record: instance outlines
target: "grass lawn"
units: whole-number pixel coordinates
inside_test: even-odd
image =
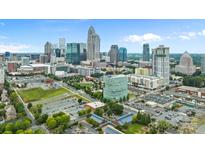
[[[22,98],[25,102],[29,102],[42,100],[45,99],[56,96],[66,93],[67,93],[69,92],[65,89],[64,88],[52,89],[45,90],[41,88],[33,88],[31,89],[19,91],[19,93]]]
[[[130,101],[131,99],[135,99],[136,97],[136,95],[132,93],[128,92],[130,93],[128,93]]]
[[[139,124],[129,124],[127,129],[123,129],[123,132],[127,134],[143,134],[144,132],[143,127],[144,129],[144,126]]]
[[[85,83],[81,82],[83,83],[75,83],[78,85],[82,87],[86,87],[91,88],[92,87],[92,83],[87,83],[83,82]]]

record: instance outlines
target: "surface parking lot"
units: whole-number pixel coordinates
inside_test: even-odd
[[[169,111],[165,112],[164,111],[161,115],[157,116],[156,117],[157,120],[166,120],[173,125],[176,126],[182,123],[190,123],[191,121],[190,117],[185,114],[181,112]]]
[[[84,108],[84,105],[79,105],[78,101],[73,98],[69,99],[67,99],[55,101],[51,101],[47,103],[45,103],[43,104],[42,113],[44,114],[48,114],[50,115],[61,111],[66,113],[70,115],[71,116],[71,120],[75,120],[78,116],[78,112]]]
[[[141,103],[129,102],[125,104],[140,111],[147,113],[151,115],[155,115],[156,116],[160,114],[165,111],[165,109],[160,107],[153,107],[155,108],[145,105],[147,104]]]
[[[166,95],[162,95],[150,94],[143,97],[143,99],[147,101],[152,101],[160,104],[164,104],[169,103],[175,100],[173,99],[175,98],[170,97],[172,96]]]

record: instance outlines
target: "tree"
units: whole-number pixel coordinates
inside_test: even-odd
[[[97,108],[94,113],[99,116],[103,116],[104,110],[100,108]]]
[[[157,126],[160,133],[162,133],[166,130],[171,127],[171,124],[164,120],[162,120],[158,122],[158,126]]]
[[[42,129],[38,129],[33,132],[36,134],[45,134],[45,131]]]
[[[82,102],[82,98],[80,98],[79,100],[78,98],[78,103],[81,103]]]
[[[116,103],[113,105],[112,105],[111,109],[113,113],[117,115],[121,115],[123,112],[124,107],[123,106]]]
[[[4,110],[0,110],[0,117],[5,117],[5,115],[6,111]]]
[[[33,133],[32,129],[28,129],[23,132],[26,134],[33,134]]]
[[[133,116],[132,121],[132,123],[137,123],[145,125],[147,125],[151,123],[151,118],[149,114],[138,112],[136,116]]]
[[[44,114],[40,116],[37,120],[37,124],[41,124],[45,123],[48,118],[48,114]]]
[[[14,127],[16,131],[20,130],[23,129],[21,130],[25,129],[23,122],[19,121],[16,121]]]
[[[27,107],[28,107],[29,110],[32,106],[32,103],[28,103]]]
[[[55,128],[57,126],[57,122],[53,117],[49,117],[46,122],[48,128],[51,129]]]
[[[70,116],[65,114],[66,115],[63,115],[59,118],[61,118],[61,122],[63,122],[60,124],[67,124],[70,120]]]
[[[167,92],[169,90],[169,86],[166,86],[165,90],[166,89]]]
[[[13,134],[12,131],[6,131],[2,134]]]
[[[16,131],[16,134],[24,134],[24,130],[22,129],[20,129]]]
[[[24,129],[26,129],[30,127],[31,125],[31,121],[27,119],[24,119],[23,122]]]
[[[13,132],[14,130],[14,124],[12,123],[8,123],[5,127],[5,131],[9,131]]]

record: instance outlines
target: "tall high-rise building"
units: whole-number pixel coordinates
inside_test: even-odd
[[[127,61],[127,49],[123,47],[120,47],[119,50],[119,61],[124,61],[122,62]]]
[[[57,48],[58,48],[58,44],[56,43],[52,43],[52,48],[53,50]]]
[[[44,54],[48,56],[48,62],[50,62],[52,52],[53,52],[52,44],[50,42],[46,42],[46,44],[44,46]]]
[[[16,61],[8,61],[7,64],[7,72],[10,72],[8,73],[13,72],[17,72],[18,64],[18,62]]]
[[[7,50],[4,54],[4,59],[6,60],[10,60],[11,58],[11,53],[8,51]]]
[[[127,98],[128,94],[128,81],[127,76],[123,75],[107,75],[109,76],[104,76],[104,81],[105,85],[103,89],[103,97],[107,99],[114,99],[118,100],[122,99]]]
[[[94,29],[93,26],[91,26],[88,31],[87,44],[87,60],[91,61],[91,62],[95,61],[99,61],[100,59],[100,38],[98,34],[96,34]]]
[[[187,75],[191,75],[196,72],[196,66],[193,65],[193,61],[191,56],[189,55],[187,51],[180,57],[180,61],[179,65],[176,65],[175,68],[175,72],[179,72]]]
[[[46,55],[42,54],[41,56],[40,54],[39,61],[39,62],[43,64],[48,63],[48,55]],[[51,59],[51,54],[50,57]]]
[[[28,57],[22,57],[21,60],[21,65],[29,65],[30,61],[30,58]]]
[[[55,49],[54,50],[55,55],[56,53],[56,57],[61,57],[61,49],[57,48]]]
[[[149,61],[150,59],[150,51],[149,44],[143,44],[143,61]]]
[[[109,50],[110,62],[113,63],[115,65],[117,65],[119,57],[118,45],[112,45],[110,51]]]
[[[64,38],[59,38],[59,48],[61,52],[61,56],[64,56],[65,55],[66,47],[66,39]]]
[[[201,73],[204,74],[205,74],[205,53],[203,56],[202,54],[201,61]]]
[[[56,62],[56,53],[54,52],[52,52],[51,57],[50,63],[53,64],[57,63]]]
[[[59,48],[61,49],[65,49],[66,47],[66,42],[65,38],[59,38]]]
[[[80,61],[86,61],[87,59],[87,55],[86,54],[87,50],[86,47],[86,43],[80,43]]]
[[[160,77],[163,77],[165,82],[165,84],[169,84],[170,71],[169,60],[169,47],[165,47],[164,45],[160,45],[160,46],[154,49],[152,49],[152,63],[153,71],[153,75]]]
[[[70,64],[77,65],[81,64],[80,63],[80,44],[78,43],[67,43],[66,58],[66,62]]]
[[[4,84],[4,79],[5,73],[3,64],[0,63],[0,89],[2,89]]]

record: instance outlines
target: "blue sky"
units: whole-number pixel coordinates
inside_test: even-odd
[[[58,43],[58,38],[62,37],[66,38],[66,42],[86,42],[87,38],[87,32],[90,25],[94,26],[96,33],[98,33],[101,39],[101,52],[108,51],[112,44],[118,44],[119,47],[126,47],[129,53],[142,52],[142,43],[150,43],[150,47],[154,48],[161,44],[170,47],[170,53],[182,53],[185,51],[192,53],[205,53],[205,20],[162,20],[164,19],[156,20],[126,20],[110,20],[112,19],[106,20],[59,20],[32,20],[0,20],[0,52],[4,52],[8,50],[12,52],[43,52],[43,47],[45,42],[49,41],[53,43]]]

